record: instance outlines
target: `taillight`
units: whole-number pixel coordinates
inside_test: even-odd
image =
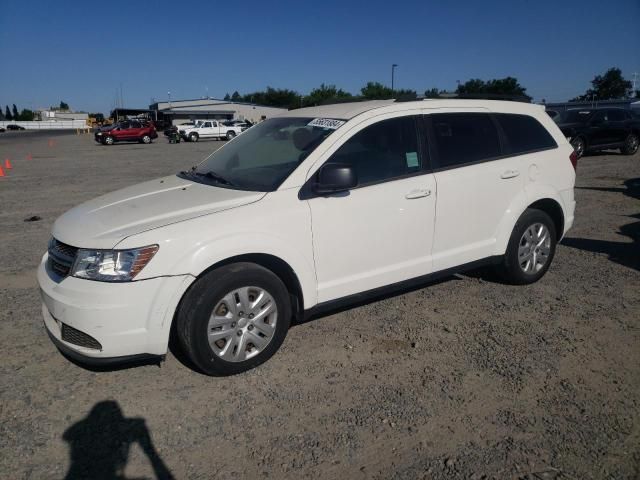
[[[576,152],[574,150],[570,155],[570,157],[569,158],[574,169],[574,171],[577,170],[578,156]]]

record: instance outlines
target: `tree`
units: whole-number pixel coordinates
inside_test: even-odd
[[[229,101],[231,98],[229,94],[227,93],[226,93],[223,99],[226,101]]]
[[[237,102],[242,101],[242,97],[239,93],[238,91],[234,91],[232,95],[231,96],[231,100],[235,102]]]
[[[13,117],[9,108],[7,104],[5,107],[5,116],[6,120],[13,120]]]
[[[439,89],[436,88],[433,88],[426,90],[424,93],[425,98],[440,98],[440,93]]]
[[[61,101],[59,105],[59,109],[62,111],[68,111],[70,109],[68,104],[62,101]]]
[[[351,94],[341,89],[339,89],[334,85],[325,85],[323,82],[320,86],[312,90],[308,95],[304,97],[302,103],[306,106],[321,105],[349,98],[353,98]]]
[[[399,89],[401,90],[396,90],[394,93],[394,97],[397,99],[408,101],[409,100],[416,100],[417,98],[417,93],[415,90],[405,89]]]
[[[300,105],[300,95],[295,91],[287,89],[275,89],[268,86],[266,91],[258,91],[251,93],[249,93],[241,97],[240,101],[268,106],[284,108],[294,108]]]
[[[33,121],[34,119],[34,112],[31,110],[27,109],[23,109],[19,115],[17,119],[17,120],[24,121]]]
[[[393,92],[390,88],[385,86],[378,82],[368,82],[365,87],[361,87],[361,94],[363,98],[370,99],[389,99],[393,97]]]
[[[604,75],[596,75],[591,82],[592,88],[588,89],[585,94],[574,98],[570,101],[583,101],[595,98],[599,100],[616,99],[625,98],[632,95],[632,83],[622,77],[622,72],[619,68],[613,67],[606,71]]]
[[[12,116],[14,120],[18,120],[19,119],[19,115],[18,110],[15,103],[14,105],[13,103]]]
[[[460,95],[500,95],[518,97],[523,97],[530,101],[531,97],[526,94],[526,88],[520,85],[517,79],[511,76],[500,79],[493,79],[486,82],[480,79],[471,79],[463,84],[459,84],[455,92]]]

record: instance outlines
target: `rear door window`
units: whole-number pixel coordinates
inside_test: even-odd
[[[430,115],[433,135],[433,145],[437,154],[434,162],[437,169],[443,169],[456,167],[488,160],[502,156],[502,149],[497,129],[489,114],[483,113],[444,113]]]
[[[515,155],[547,149],[556,148],[557,144],[553,138],[545,128],[534,118],[528,115],[512,114],[495,114],[494,116],[498,122],[504,133],[506,140],[506,144],[505,153]]]

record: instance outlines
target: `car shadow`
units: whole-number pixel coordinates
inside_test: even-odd
[[[130,477],[125,477],[124,473],[128,460],[131,446],[136,444],[142,449],[152,468],[156,479],[166,480],[175,478],[154,447],[150,432],[143,418],[125,418],[117,401],[108,400],[96,403],[86,417],[69,427],[62,435],[62,439],[69,444],[70,464],[65,480],[91,479],[96,480],[106,479],[135,480]]]
[[[561,243],[566,246],[595,253],[607,254],[610,260],[621,265],[640,271],[640,213],[627,216],[638,220],[619,227],[618,233],[629,238],[632,242],[618,242],[614,241],[571,237],[566,237]],[[575,187],[579,189],[608,192],[621,193],[626,196],[636,199],[640,199],[640,178],[633,178],[624,182],[624,187]]]

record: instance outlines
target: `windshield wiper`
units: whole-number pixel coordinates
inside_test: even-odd
[[[213,180],[217,182],[230,186],[235,186],[234,183],[213,171],[209,171],[205,173],[198,172],[194,170],[189,174],[205,177]]]

